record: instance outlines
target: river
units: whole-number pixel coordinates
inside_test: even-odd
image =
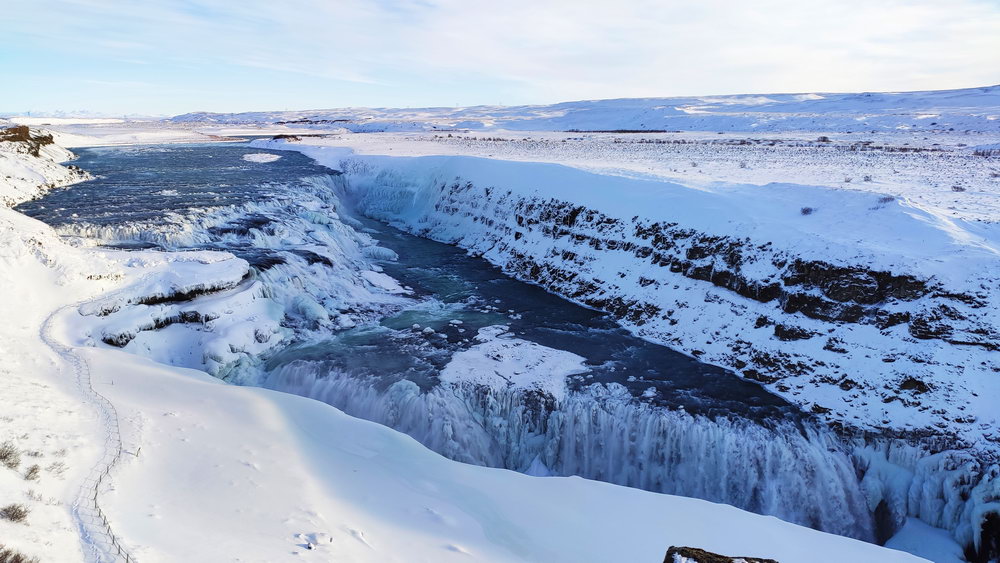
[[[828,531],[871,541],[877,534],[847,444],[782,399],[727,371],[632,336],[603,314],[572,303],[505,275],[491,264],[448,245],[421,238],[355,214],[343,206],[325,222],[312,217],[308,227],[300,227],[304,213],[327,208],[317,202],[337,201],[338,177],[301,154],[251,148],[241,142],[81,149],[76,164],[97,177],[19,206],[17,210],[48,223],[64,235],[123,249],[223,249],[248,260],[270,292],[284,303],[301,303],[294,292],[309,292],[308,301],[326,310],[310,318],[351,317],[351,324],[308,323],[289,305],[286,327],[290,335],[279,348],[248,362],[225,378],[234,383],[256,385],[316,398],[352,414],[394,427],[452,459],[543,475],[578,475],[646,489],[722,502]],[[581,357],[582,368],[566,378],[566,395],[441,382],[441,373],[460,355],[478,349],[482,329],[522,344],[518,350],[549,350]],[[345,303],[338,281],[363,263],[394,278],[406,292],[365,310]],[[345,234],[377,239],[380,251],[347,260],[344,249],[324,248],[339,245]],[[280,156],[269,163],[244,159],[250,153]]]

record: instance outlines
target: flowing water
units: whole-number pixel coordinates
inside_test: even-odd
[[[331,279],[346,275],[350,261],[329,258],[348,255],[346,237],[374,237],[380,247],[366,247],[365,258],[411,291],[387,307],[368,309],[352,329],[297,321],[290,305],[287,324],[297,335],[232,380],[314,397],[352,414],[395,427],[452,459],[544,475],[577,475],[642,488],[723,502],[840,534],[873,540],[873,522],[847,446],[785,401],[727,371],[631,336],[607,317],[504,275],[495,267],[454,247],[424,239],[361,217],[352,218],[343,206],[325,222],[314,217],[322,206],[307,201],[340,203],[337,192],[344,180],[298,153],[261,150],[238,143],[81,149],[76,164],[98,177],[17,207],[19,211],[49,223],[68,236],[84,236],[117,248],[223,249],[249,260],[272,293],[291,304],[301,289],[331,315],[352,313]],[[586,372],[570,377],[564,398],[464,384],[443,384],[438,376],[455,354],[475,346],[478,329],[504,324],[513,337],[583,357]],[[242,156],[263,151],[282,156],[272,163],[247,162]],[[296,226],[309,216],[308,227]],[[318,276],[314,265],[327,268]]]

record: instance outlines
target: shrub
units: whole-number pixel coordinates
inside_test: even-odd
[[[803,207],[800,209],[800,213],[805,216],[806,215],[810,215],[815,211],[814,208],[810,207]]]
[[[817,142],[827,143],[830,142],[830,138],[827,136],[820,136],[817,138]]]
[[[39,559],[36,557],[30,557],[13,549],[0,544],[0,563],[39,563]]]
[[[7,441],[0,444],[0,463],[15,471],[20,464],[21,458],[21,454],[17,447],[10,441]]]
[[[30,511],[28,508],[20,504],[10,504],[0,509],[0,518],[6,519],[18,523],[23,522],[27,517]]]
[[[40,465],[36,464],[30,466],[25,473],[24,478],[27,480],[32,481],[36,480],[40,477],[41,469]]]
[[[44,469],[58,477],[60,477],[67,471],[68,467],[64,462],[60,461],[55,461],[48,466]]]
[[[967,190],[963,187],[959,185],[953,185],[950,189],[954,192],[963,192]]]

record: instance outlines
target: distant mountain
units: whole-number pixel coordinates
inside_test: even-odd
[[[817,93],[616,99],[567,102],[549,105],[412,108],[347,108],[316,110],[230,113],[195,112],[169,118],[170,122],[204,122],[224,124],[277,123],[301,126],[340,126],[350,131],[424,131],[458,129],[621,131],[835,131],[839,132],[903,130],[1000,132],[1000,85],[967,89],[889,93]]]

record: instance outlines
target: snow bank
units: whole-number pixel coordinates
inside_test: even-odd
[[[426,450],[410,438],[379,425],[349,417],[319,402],[266,390],[225,386],[199,372],[166,368],[138,357],[102,350],[88,350],[87,357],[96,370],[116,379],[108,394],[126,417],[141,420],[141,450],[116,477],[116,491],[107,495],[108,511],[142,561],[247,559],[277,561],[296,559],[371,561],[567,561],[658,560],[671,544],[694,544],[713,551],[774,557],[783,562],[917,561],[914,556],[822,533],[704,501],[656,494],[575,478],[538,478],[451,462]]]
[[[77,499],[83,478],[102,455],[104,430],[90,408],[81,402],[68,371],[64,371],[59,359],[39,338],[39,329],[50,312],[77,299],[86,298],[108,287],[115,270],[96,256],[90,257],[66,247],[48,227],[5,208],[0,208],[0,306],[5,319],[0,328],[0,398],[0,443],[9,442],[20,452],[21,462],[13,469],[0,465],[0,504],[21,503],[30,511],[24,525],[0,519],[0,538],[5,546],[48,561],[79,561],[83,559],[79,535],[79,523],[70,510]],[[36,465],[42,470],[36,480],[26,480],[27,470]]]

